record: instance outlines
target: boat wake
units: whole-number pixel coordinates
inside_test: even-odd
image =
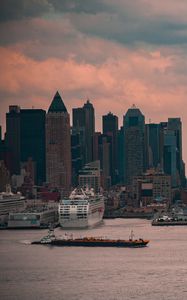
[[[29,240],[21,240],[20,242],[21,244],[30,245],[32,242]]]

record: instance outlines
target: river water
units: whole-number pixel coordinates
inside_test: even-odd
[[[157,299],[162,300],[183,300],[187,299],[187,226],[165,227],[152,227],[149,220],[129,219],[115,219],[111,220],[105,220],[103,224],[97,228],[86,230],[68,231],[75,236],[105,236],[113,238],[128,238],[132,228],[136,238],[140,237],[151,240],[149,246],[145,248],[117,248],[53,247],[37,245],[30,245],[29,242],[40,238],[46,234],[47,230],[8,230],[0,231],[0,299],[5,300],[23,300],[39,299],[72,300],[111,300],[132,299],[153,300]],[[57,228],[54,233],[58,236],[63,234],[63,229]]]

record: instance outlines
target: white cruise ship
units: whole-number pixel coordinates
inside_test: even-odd
[[[0,223],[5,221],[7,218],[9,213],[12,212],[17,212],[23,210],[25,205],[25,198],[19,193],[15,194],[11,192],[11,190],[10,185],[7,185],[6,188],[6,192],[4,192],[0,193]]]
[[[87,189],[85,190],[76,188],[78,189],[73,190],[69,198],[61,200],[59,206],[59,224],[64,228],[82,228],[91,227],[96,225],[102,221],[104,212],[104,197],[99,194],[95,194],[93,189]]]

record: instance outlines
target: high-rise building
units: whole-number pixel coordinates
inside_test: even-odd
[[[7,150],[10,154],[10,158],[8,168],[9,172],[10,170],[10,175],[16,174],[16,175],[20,174],[20,107],[18,106],[9,106],[9,111],[6,115],[6,135],[5,142],[7,149]]]
[[[10,175],[8,169],[7,169],[5,164],[3,160],[0,160],[0,192],[5,192],[6,188],[6,185],[9,184],[10,184]]]
[[[160,125],[160,149],[161,165],[165,173],[171,175],[172,188],[173,187],[184,186],[186,185],[185,170],[184,163],[182,159],[182,124],[180,118],[170,118],[169,117],[168,122],[161,122]]]
[[[177,169],[179,174],[180,180],[180,184],[183,186],[185,186],[185,181],[186,183],[185,176],[185,172],[183,160],[182,153],[182,123],[180,118],[169,118],[168,121],[168,130],[173,130],[175,134],[176,138],[176,144],[177,148],[176,157]]]
[[[168,126],[168,122],[160,122],[159,127],[160,125],[160,169],[164,170],[164,132],[167,130]]]
[[[45,180],[45,111],[40,109],[21,109],[17,106],[10,106],[9,111],[6,115],[6,135],[5,139],[6,149],[6,164],[9,170],[11,175],[19,175],[20,171],[21,163],[26,163],[31,157],[35,164],[36,167],[35,172],[35,184],[42,184]]]
[[[95,119],[94,108],[92,104],[91,104],[89,100],[87,100],[87,101],[82,108],[74,108],[73,111],[73,128],[79,128],[84,134],[83,143],[84,154],[83,152],[84,159],[84,163],[92,162],[93,158],[93,138],[95,130]]]
[[[25,163],[32,160],[35,166],[35,174],[34,179],[35,184],[41,185],[46,180],[45,153],[45,118],[46,112],[41,109],[20,109],[20,143],[21,163]]]
[[[168,129],[164,131],[164,149],[163,153],[164,169],[165,174],[171,175],[171,179],[172,187],[176,187],[179,186],[179,174],[177,168],[177,145],[175,133],[173,130],[168,130]]]
[[[112,150],[111,161],[111,174],[110,174],[112,181],[113,184],[117,183],[118,179],[118,169],[117,150],[118,152],[117,146],[118,124],[118,117],[114,115],[110,112],[102,117],[103,123],[103,134],[110,136],[112,140],[112,147],[111,152]]]
[[[82,151],[81,136],[81,132],[78,130],[72,128],[71,133],[71,150],[72,168],[72,184],[73,186],[77,186],[78,184],[78,179],[79,171],[82,169],[83,165],[83,156]]]
[[[85,127],[85,113],[83,108],[73,108],[72,112],[73,116],[73,127],[76,128],[80,128]]]
[[[93,143],[93,150],[94,160],[99,160],[101,169],[101,185],[105,190],[109,189],[112,183],[111,178],[112,158],[112,144],[113,138],[111,135],[103,134],[99,133],[101,132],[97,132],[94,134]]]
[[[88,101],[84,104],[83,108],[85,112],[85,128],[86,146],[86,150],[87,148],[86,155],[86,162],[90,162],[93,161],[93,137],[95,130],[95,117],[94,108],[92,104],[91,104],[89,100],[86,100]]]
[[[160,150],[161,144],[161,137],[160,124],[155,124],[151,123],[145,125],[145,141],[146,145],[145,146],[145,157],[146,169],[155,168],[156,168],[159,166],[161,166],[161,148]]]
[[[70,118],[69,114],[59,93],[57,92],[54,97],[49,108],[48,112],[46,116],[46,168],[47,182],[54,186],[59,187],[64,189],[64,191],[69,191],[71,184],[71,148],[70,125]]]
[[[118,155],[117,153],[118,159],[118,170],[119,174],[118,181],[122,184],[124,181],[124,129],[122,125],[121,127],[118,131]]]
[[[104,134],[99,136],[99,141],[98,139],[99,145],[98,143],[99,148],[98,150],[99,154],[99,158],[101,166],[102,182],[102,187],[106,190],[110,188],[111,184],[111,178],[112,160],[112,136],[106,135],[105,136]]]
[[[86,164],[80,172],[79,177],[79,185],[84,188],[87,187],[92,188],[96,191],[94,192],[99,192],[100,188],[100,161],[93,161],[93,162]]]
[[[143,173],[145,166],[144,160],[145,152],[144,136],[145,130],[145,120],[144,116],[138,108],[136,108],[133,104],[133,107],[129,109],[124,117],[123,125],[124,127],[124,180],[125,184],[129,184],[131,183],[134,176],[140,175]]]
[[[101,132],[95,132],[93,138],[93,161],[96,161],[100,159],[99,156],[99,141],[101,134]]]
[[[108,114],[103,116],[102,118],[103,122],[103,133],[106,134],[110,132],[111,132],[115,135],[117,135],[118,127],[118,117],[114,115],[112,114],[114,113],[109,112]]]
[[[8,160],[8,156],[11,156],[9,155],[8,154],[7,147],[5,143],[5,140],[2,139],[2,129],[0,125],[0,161],[4,161],[6,167],[10,165],[9,161]]]

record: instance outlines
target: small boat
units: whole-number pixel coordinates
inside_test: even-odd
[[[43,245],[45,244],[53,246],[75,246],[96,247],[129,247],[133,248],[144,247],[149,243],[149,240],[145,240],[141,238],[137,239],[134,239],[134,236],[132,230],[130,236],[128,240],[118,239],[117,240],[99,237],[91,237],[73,238],[72,234],[71,236],[66,235],[61,238],[56,238],[54,232],[54,230],[50,229],[48,235],[42,238],[42,239],[38,241],[34,241],[30,244],[38,244]]]

